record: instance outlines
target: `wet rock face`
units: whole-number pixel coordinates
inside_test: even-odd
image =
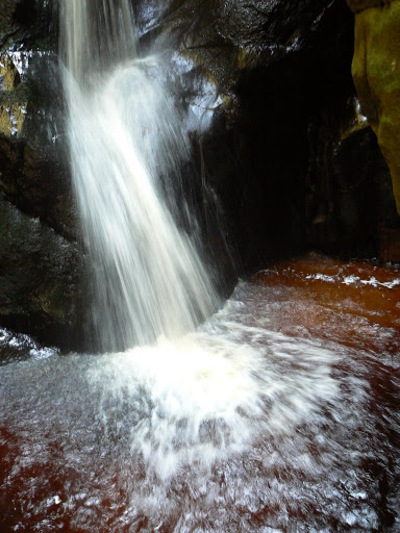
[[[63,126],[65,109],[61,87],[59,67],[55,49],[57,20],[53,18],[52,2],[20,0],[5,0],[0,11],[0,254],[0,320],[2,324],[35,334],[47,341],[74,344],[71,334],[79,320],[80,294],[79,276],[81,262],[76,243],[76,219],[73,205]]]
[[[398,212],[400,215],[400,2],[396,0],[361,2],[348,0],[349,5],[355,13],[355,48],[352,69],[354,80],[363,111],[368,117],[374,131],[377,136],[379,145],[390,169]]]
[[[34,219],[23,213],[12,204],[0,198],[0,306],[2,317],[2,324],[23,328],[38,334],[47,341],[57,342],[61,339],[66,343],[70,341],[65,337],[68,329],[72,330],[79,312],[79,289],[77,285],[76,266],[80,262],[77,246],[72,244],[53,230],[41,223],[39,219]],[[58,339],[53,337],[53,331],[57,331]]]
[[[170,0],[164,3],[157,0],[148,0],[134,3],[140,35],[143,40],[156,38],[165,34],[176,39],[177,46],[199,61],[216,80],[220,89],[229,87],[239,78],[242,70],[271,63],[302,46],[307,36],[319,26],[320,19],[329,8],[324,0],[295,1],[288,3],[277,0],[250,1],[245,3],[232,0],[209,0],[200,3],[193,0]]]
[[[0,91],[4,120],[0,123],[0,190],[7,199],[15,204],[24,212],[34,217],[40,217],[42,221],[62,234],[70,238],[74,238],[76,221],[73,207],[66,145],[63,124],[65,109],[57,60],[54,53],[46,51],[31,51],[15,52],[11,51],[0,55],[17,73],[19,82],[18,86]]]
[[[246,268],[251,270],[271,259],[313,248],[343,255],[374,256],[377,252],[378,226],[383,223],[383,206],[371,200],[382,197],[388,210],[384,218],[395,219],[391,198],[386,198],[389,175],[373,138],[367,133],[359,145],[349,131],[369,130],[367,121],[358,120],[358,106],[351,76],[351,65],[353,46],[353,17],[343,0],[328,2],[315,0],[290,2],[272,1],[253,2],[213,1],[198,3],[189,0],[170,2],[163,8],[153,0],[151,10],[137,7],[137,16],[144,46],[152,38],[174,38],[179,49],[202,69],[203,74],[215,83],[219,96],[213,112],[212,127],[201,134],[199,160],[203,164],[207,178],[222,199],[230,230]],[[356,161],[370,160],[374,157],[373,168],[379,168],[379,183],[362,164],[364,176],[356,168]],[[348,169],[343,153],[349,158]],[[354,153],[347,148],[352,143]],[[362,195],[358,183],[363,183]]]
[[[45,0],[2,0],[0,11],[0,49],[7,49],[14,48],[16,49],[21,47],[28,48],[54,49],[57,41],[57,17],[58,3]]]

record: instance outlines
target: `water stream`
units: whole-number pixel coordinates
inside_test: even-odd
[[[67,0],[64,5],[62,50],[66,61],[64,77],[69,110],[69,134],[74,183],[86,246],[93,272],[93,321],[100,350],[123,349],[152,342],[161,336],[175,340],[210,315],[217,305],[215,290],[201,258],[195,231],[196,221],[191,216],[181,194],[178,199],[174,194],[180,186],[180,167],[190,155],[189,140],[182,127],[182,118],[166,88],[162,54],[141,58],[137,57],[133,16],[129,1],[101,2],[99,6],[79,0]]]
[[[396,532],[400,530],[400,418],[399,414],[400,396],[400,273],[375,267],[314,258],[276,266],[239,285],[225,306],[202,326],[173,343],[167,341],[100,356],[71,354],[62,356],[52,349],[41,349],[24,338],[4,333],[1,354],[12,352],[0,370],[0,531],[131,532],[334,532]]]

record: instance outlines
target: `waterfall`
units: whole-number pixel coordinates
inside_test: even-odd
[[[229,299],[213,314],[218,302],[199,252],[198,231],[179,171],[190,159],[190,142],[181,129],[182,117],[168,92],[165,54],[140,56],[129,0],[62,0],[62,37],[65,91],[69,109],[67,124],[76,199],[80,210],[85,246],[93,269],[93,320],[100,350],[113,353],[64,353],[0,328],[0,531],[145,533],[154,532],[255,533],[345,531],[400,531],[400,484],[400,383],[399,270],[312,256],[275,264],[237,285]]]
[[[191,330],[214,311],[217,299],[196,243],[195,220],[185,224],[179,213],[190,211],[173,195],[180,187],[180,165],[190,157],[189,139],[182,130],[180,116],[167,90],[162,70],[162,59],[156,55],[138,57],[133,14],[129,0],[66,0],[63,5],[61,43],[65,65],[64,80],[69,109],[68,128],[74,188],[81,219],[85,245],[93,272],[93,291],[92,320],[100,350],[126,349],[134,345],[145,345],[161,337],[174,339]]]

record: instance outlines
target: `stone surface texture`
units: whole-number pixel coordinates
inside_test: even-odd
[[[5,0],[0,10],[0,324],[37,335],[44,341],[72,347],[79,342],[74,336],[82,317],[80,312],[82,259],[78,250],[76,217],[73,205],[63,126],[64,105],[56,49],[56,22],[50,2]]]
[[[400,215],[400,1],[393,0],[384,2],[348,2],[349,6],[355,11],[355,45],[352,69],[354,81],[363,111],[367,116],[373,129],[377,136],[379,145],[388,164],[392,177],[394,194],[397,206],[397,210]]]

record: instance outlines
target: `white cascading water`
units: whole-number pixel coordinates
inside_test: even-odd
[[[104,436],[113,442],[115,429],[115,412],[123,412],[127,394],[136,416],[142,417],[139,424],[133,423],[128,445],[160,479],[168,479],[184,465],[194,464],[207,469],[219,458],[246,448],[260,432],[286,434],[315,409],[321,397],[329,398],[337,392],[336,384],[330,376],[331,356],[308,345],[316,369],[311,369],[305,353],[306,373],[300,373],[297,380],[287,379],[268,366],[257,341],[260,334],[265,345],[269,335],[256,328],[248,328],[235,318],[235,304],[229,304],[197,330],[198,323],[211,316],[217,301],[214,289],[194,244],[176,222],[169,208],[178,210],[172,191],[177,188],[168,178],[179,180],[179,163],[189,157],[189,142],[181,130],[180,118],[162,81],[163,71],[156,54],[142,59],[137,56],[133,16],[129,0],[100,1],[65,0],[63,21],[66,64],[65,83],[69,107],[69,135],[75,187],[87,249],[93,266],[94,286],[94,320],[101,349],[116,352],[122,348],[126,351],[101,356],[87,374],[91,389],[103,391],[97,407],[102,421]],[[293,345],[289,341],[284,358],[292,358]],[[281,393],[286,401],[274,403],[273,398]],[[139,406],[144,402],[151,406],[150,414]]]
[[[178,187],[168,179],[180,180],[179,164],[189,157],[189,140],[182,131],[179,116],[160,78],[160,66],[158,57],[137,58],[133,15],[129,0],[91,2],[86,0],[68,0],[64,3],[63,44],[66,63],[65,81],[69,110],[69,139],[76,196],[81,216],[86,245],[94,275],[93,320],[100,349],[113,351],[150,343],[163,336],[169,339],[178,338],[209,316],[216,307],[217,298],[193,239],[176,222],[185,206],[177,206],[172,192]],[[178,212],[171,215],[170,207]]]

